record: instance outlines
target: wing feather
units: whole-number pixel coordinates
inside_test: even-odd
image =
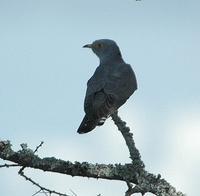
[[[117,64],[114,68],[110,69],[107,67],[99,66],[96,70],[93,76],[88,80],[87,87],[86,95],[84,104],[84,108],[87,115],[97,119],[99,118],[106,117],[112,112],[120,107],[132,94],[137,88],[137,84],[136,80],[135,75],[130,65],[124,63],[122,64]]]

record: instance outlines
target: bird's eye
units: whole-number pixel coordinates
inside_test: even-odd
[[[102,48],[103,46],[103,44],[99,43],[97,44],[96,45],[97,48]]]

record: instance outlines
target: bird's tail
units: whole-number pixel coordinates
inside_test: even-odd
[[[81,134],[87,133],[91,131],[97,126],[97,122],[98,121],[94,120],[89,119],[85,114],[85,116],[82,121],[77,131],[80,135]]]

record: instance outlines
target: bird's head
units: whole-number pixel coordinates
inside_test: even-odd
[[[115,41],[108,39],[100,39],[95,41],[91,44],[87,44],[82,47],[87,48],[91,48],[93,51],[99,58],[101,62],[106,62],[107,60],[111,60],[115,58],[116,59],[121,59],[121,53],[118,46],[117,45]]]

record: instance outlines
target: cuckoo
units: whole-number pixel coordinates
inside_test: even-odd
[[[91,44],[84,45],[83,48],[90,48],[96,54],[100,61],[99,65],[96,69],[92,77],[88,80],[87,84],[87,88],[84,103],[84,107],[85,115],[79,127],[77,132],[81,134],[89,132],[93,130],[96,126],[100,126],[104,124],[105,120],[113,113],[118,110],[118,108],[124,104],[137,88],[137,83],[136,79],[135,74],[130,65],[126,63],[123,59],[119,48],[115,41],[108,39],[101,39],[95,41]]]

